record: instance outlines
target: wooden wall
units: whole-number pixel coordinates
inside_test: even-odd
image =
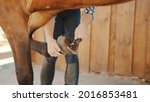
[[[144,78],[148,81],[150,81],[150,0],[137,0],[135,1],[123,4],[110,6],[100,7],[96,7],[96,14],[95,19],[93,23],[89,28],[88,34],[86,39],[82,42],[79,49],[80,69],[81,71],[88,72],[94,72],[98,73],[105,72],[111,74],[123,75],[128,76],[136,76],[140,78]],[[56,67],[59,69],[65,69],[65,61],[63,56],[62,56],[58,59]],[[33,62],[37,63],[41,63],[42,57],[35,53],[32,54]],[[42,36],[40,32],[40,35],[36,34],[37,37]]]

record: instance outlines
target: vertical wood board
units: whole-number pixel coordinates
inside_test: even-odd
[[[107,71],[108,57],[108,51],[109,39],[110,25],[109,27],[110,23],[110,10],[111,12],[110,6],[105,6],[107,7],[97,7],[96,11],[96,15],[95,20],[92,25],[92,32],[91,45],[90,64],[90,68],[92,68],[91,71],[98,72],[103,71]]]
[[[134,20],[134,2],[129,2],[131,3],[127,3],[118,5],[117,10],[117,25],[116,30],[117,28],[116,33],[116,44],[115,61],[115,72],[116,74],[127,75],[131,75],[132,69],[132,53],[133,37]]]
[[[114,72],[115,57],[115,53],[116,39],[116,26],[117,12],[117,5],[115,5],[111,7],[111,13],[110,24],[110,28],[109,43],[109,50],[108,65],[108,72],[109,74],[113,74]]]

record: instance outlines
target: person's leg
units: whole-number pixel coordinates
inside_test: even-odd
[[[44,85],[51,85],[53,81],[55,70],[55,63],[57,58],[56,57],[52,57],[46,58],[44,57],[42,64],[41,77],[41,84]]]
[[[78,56],[76,55],[69,55],[69,54],[65,56],[67,65],[66,67],[65,78],[65,84],[68,85],[76,85],[78,84],[79,70],[79,65]],[[65,24],[64,22],[66,31],[67,32],[65,36],[69,37],[72,41],[74,38],[74,34],[75,30],[79,24],[80,22],[80,10],[75,10],[77,11],[70,12],[68,12],[72,14],[69,15],[68,13],[68,15],[65,19]]]
[[[66,68],[65,77],[65,85],[77,85],[78,84],[79,72],[79,67],[78,56],[76,55],[69,55],[69,54],[65,56],[67,64]]]
[[[51,57],[47,58],[44,58],[42,64],[41,77],[40,75],[41,79],[41,84],[44,85],[51,85],[53,81],[55,70],[55,65],[57,58],[55,57]],[[62,17],[57,16],[56,19],[54,30],[54,34],[53,35],[54,39],[57,39],[60,34],[61,36],[62,28],[62,22],[63,22],[61,18]]]

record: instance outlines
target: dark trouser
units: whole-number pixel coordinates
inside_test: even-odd
[[[61,35],[63,35],[72,39],[73,41],[74,37],[74,33],[76,28],[79,24],[80,22],[80,10],[78,9],[76,10],[67,10],[62,12],[58,14],[57,15],[54,30],[54,39],[56,39]],[[66,67],[65,78],[65,84],[68,85],[77,85],[78,83],[79,71],[79,67],[78,56],[76,55],[65,55],[66,63],[67,63]],[[55,69],[55,65],[57,58],[58,57],[50,57],[48,58],[44,58],[42,65],[41,78],[41,84],[45,85],[50,84],[48,85],[52,84],[53,79],[54,77]]]

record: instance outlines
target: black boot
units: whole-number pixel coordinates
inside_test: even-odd
[[[55,63],[57,58],[55,57],[50,57],[48,58],[44,58],[43,60],[41,74],[40,79],[41,77],[41,85],[52,85],[53,80],[55,71]]]
[[[78,56],[76,55],[66,55],[65,58],[66,56],[67,67],[66,65],[65,79],[65,85],[77,85],[78,84],[79,72],[79,65]]]

